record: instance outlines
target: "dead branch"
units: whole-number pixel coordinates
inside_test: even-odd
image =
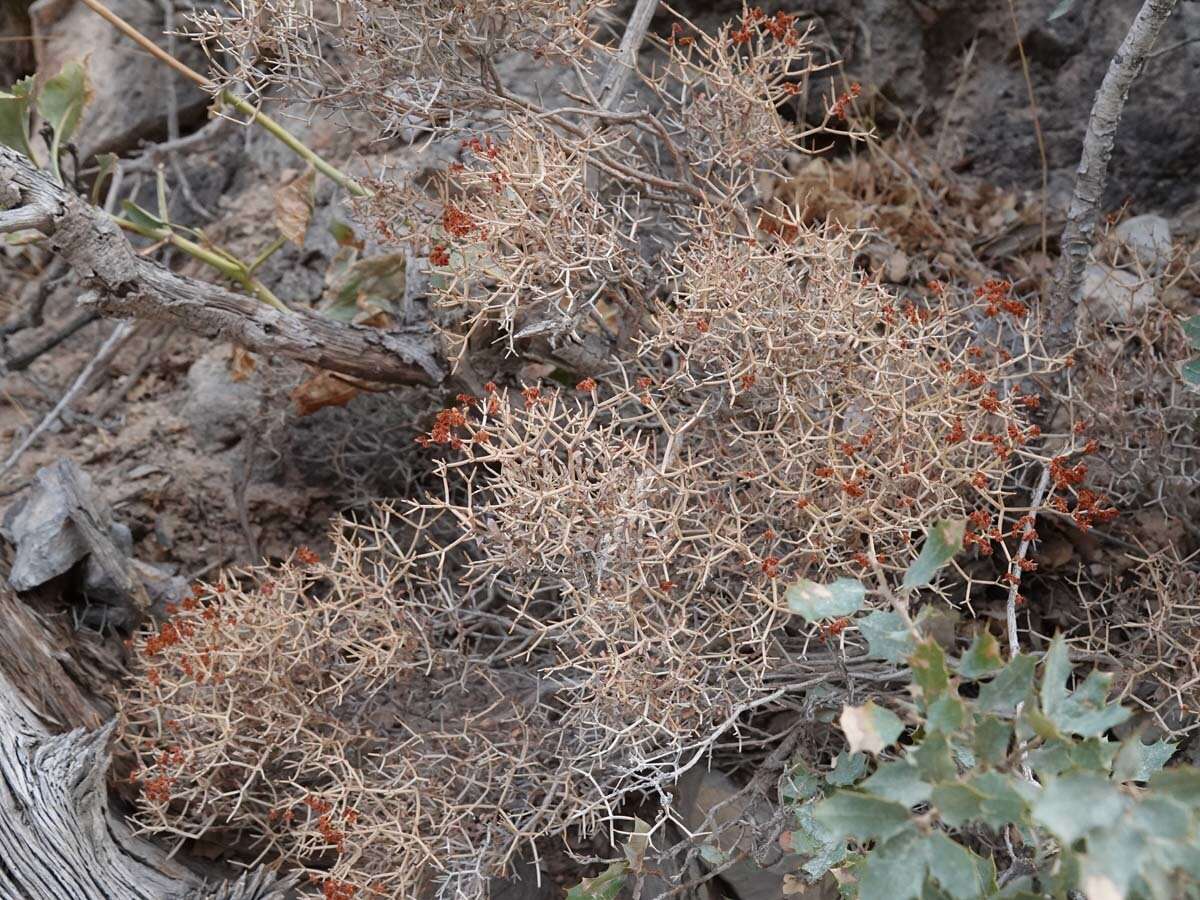
[[[628,22],[617,53],[605,75],[597,95],[598,105],[603,111],[614,111],[629,81],[636,69],[637,54],[643,42],[651,20],[658,7],[658,0],[639,0]]]
[[[66,261],[88,292],[79,301],[106,316],[162,320],[215,339],[229,340],[252,350],[282,355],[317,367],[372,381],[396,384],[438,384],[445,377],[432,334],[424,327],[392,332],[339,323],[301,310],[286,314],[251,298],[212,284],[180,276],[136,254],[115,225],[102,212],[54,182],[17,152],[0,147],[0,232],[34,228],[50,236],[50,247]]]
[[[1085,135],[1073,194],[1063,235],[1056,312],[1064,333],[1072,326],[1087,263],[1094,241],[1097,217],[1105,186],[1116,133],[1128,94],[1151,51],[1163,26],[1177,4],[1177,0],[1145,0],[1111,62],[1094,100]]]

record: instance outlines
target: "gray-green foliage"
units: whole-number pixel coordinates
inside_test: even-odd
[[[1182,377],[1187,384],[1194,389],[1200,389],[1200,356],[1195,356],[1185,362],[1181,370]],[[1192,349],[1200,351],[1200,315],[1185,320],[1183,327]]]
[[[1200,897],[1200,770],[1185,766],[1165,767],[1176,747],[1169,742],[1145,743],[1136,734],[1118,742],[1107,737],[1111,728],[1128,719],[1129,711],[1108,700],[1111,677],[1095,672],[1075,680],[1061,636],[1040,660],[1025,654],[1003,663],[995,638],[982,632],[958,661],[951,661],[932,638],[918,641],[907,659],[914,681],[914,703],[902,711],[909,727],[871,762],[865,754],[854,754],[854,766],[844,759],[824,782],[797,763],[784,795],[796,806],[792,846],[807,858],[803,874],[813,880],[836,868],[844,897],[864,900],[1064,897],[1072,889],[1095,899]],[[1024,861],[1002,880],[994,861],[1009,867],[1008,841]],[[896,646],[886,642],[880,655],[890,659]]]
[[[1177,746],[1169,741],[1145,744],[1137,734],[1116,742],[1107,735],[1131,716],[1129,710],[1109,700],[1112,676],[1095,671],[1074,679],[1065,641],[1058,636],[1041,659],[1025,653],[1005,661],[997,638],[982,629],[959,659],[950,661],[937,641],[919,634],[929,606],[911,627],[899,612],[873,611],[856,620],[871,657],[907,665],[912,678],[914,702],[901,710],[906,728],[871,704],[845,708],[841,721],[851,748],[870,752],[842,753],[824,780],[796,761],[782,792],[795,811],[791,845],[806,858],[802,874],[814,881],[834,869],[846,900],[920,900],[1063,897],[1076,890],[1091,900],[1200,898],[1200,769],[1188,766],[1165,768]],[[961,528],[948,521],[929,530],[921,555],[905,577],[905,589],[928,584],[961,544]],[[847,613],[818,603],[792,606],[810,621]],[[1188,321],[1189,335],[1200,349],[1200,317]],[[863,594],[841,585],[837,593],[863,600]],[[1008,847],[1019,848],[1020,864],[1015,866]],[[1006,875],[996,872],[995,859],[1010,868]],[[805,584],[805,597],[819,595]]]

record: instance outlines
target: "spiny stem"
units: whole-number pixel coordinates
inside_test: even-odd
[[[217,91],[217,85],[164,50],[98,0],[82,0],[83,3],[157,59],[208,92],[217,92],[219,100],[250,117],[250,121],[261,126],[324,175],[356,197],[370,196],[370,191],[355,180],[323,159],[278,123],[244,99],[235,96],[227,90]]]

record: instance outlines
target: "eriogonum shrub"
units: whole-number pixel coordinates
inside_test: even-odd
[[[424,896],[439,885],[449,896],[483,892],[488,876],[500,873],[518,845],[580,813],[578,797],[590,788],[584,777],[554,776],[574,754],[559,746],[564,734],[552,726],[531,673],[469,660],[439,634],[440,576],[415,554],[406,558],[404,571],[357,565],[360,547],[345,546],[329,565],[302,551],[291,564],[255,573],[250,585],[230,582],[199,588],[165,622],[136,642],[143,672],[123,700],[122,729],[140,764],[131,779],[140,786],[143,825],[197,837],[225,833],[248,838],[248,846],[310,867],[312,886],[328,898]]]
[[[307,558],[207,589],[136,643],[139,673],[123,704],[125,738],[140,760],[141,821],[147,828],[198,836],[220,829],[244,832],[254,846],[308,869],[327,896],[480,896],[530,843],[609,820],[633,791],[660,791],[750,710],[797,709],[777,684],[813,684],[845,670],[845,633],[799,625],[783,596],[790,581],[848,576],[895,579],[916,556],[912,541],[932,519],[967,519],[966,549],[1004,559],[1032,525],[1009,509],[1015,483],[1031,459],[1052,464],[1056,487],[1075,492],[1083,474],[1070,433],[1052,463],[1036,446],[1036,324],[1005,282],[991,281],[973,291],[934,282],[901,294],[882,287],[857,265],[858,238],[830,227],[814,228],[755,194],[752,186],[819,135],[859,136],[848,122],[859,87],[831,96],[819,125],[802,125],[807,78],[821,70],[796,18],[749,10],[711,37],[684,21],[652,43],[662,65],[634,73],[647,104],[630,111],[591,92],[617,50],[590,31],[598,4],[505,2],[345,7],[338,26],[323,33],[309,8],[273,20],[271,3],[200,21],[253,69],[235,74],[299,84],[337,69],[320,102],[367,105],[390,129],[419,120],[432,136],[456,139],[458,162],[409,180],[378,177],[359,208],[385,241],[406,242],[424,259],[425,292],[466,392],[440,412],[420,441],[435,488],[378,509],[378,520],[341,523],[330,563]],[[558,60],[586,85],[571,107],[550,108],[505,86],[494,64],[507,52]],[[555,384],[516,374],[522,357],[539,361]],[[1003,565],[969,575],[1007,590]],[[484,371],[493,344],[514,365]],[[572,362],[588,340],[600,348],[585,366]],[[1108,515],[1095,495],[1080,515]],[[469,112],[473,130],[454,132]]]
[[[1027,423],[1029,396],[995,387],[1023,363],[998,347],[973,344],[975,320],[1003,319],[1005,329],[1023,328],[1023,309],[996,286],[977,295],[932,286],[921,299],[902,301],[855,270],[849,237],[798,228],[788,237],[750,240],[713,231],[681,246],[671,262],[673,290],[647,323],[635,352],[605,379],[585,378],[572,389],[533,384],[514,392],[491,384],[442,411],[422,443],[442,483],[392,523],[348,525],[332,563],[287,566],[253,591],[214,590],[140,643],[145,672],[125,702],[126,732],[143,762],[144,823],[199,833],[215,825],[242,828],[339,883],[409,888],[435,878],[449,891],[481,890],[487,876],[502,873],[521,842],[592,822],[630,790],[663,784],[732,718],[771,693],[771,672],[808,666],[810,633],[796,629],[782,592],[791,580],[879,572],[895,578],[916,556],[911,540],[929,517],[969,519],[968,549],[1005,549],[1006,486],[1037,429]],[[422,709],[420,699],[451,694],[468,685],[445,716]],[[1066,483],[1077,469],[1065,457],[1056,464]]]

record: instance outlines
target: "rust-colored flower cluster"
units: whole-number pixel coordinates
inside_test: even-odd
[[[1012,283],[1004,280],[990,279],[975,290],[975,294],[986,304],[984,314],[991,318],[997,316],[1003,311],[1016,318],[1022,318],[1028,315],[1029,310],[1024,302],[1011,297]]]
[[[839,95],[831,105],[829,111],[829,115],[833,118],[842,120],[846,119],[849,106],[861,95],[862,89],[861,83],[853,82],[846,91]]]

